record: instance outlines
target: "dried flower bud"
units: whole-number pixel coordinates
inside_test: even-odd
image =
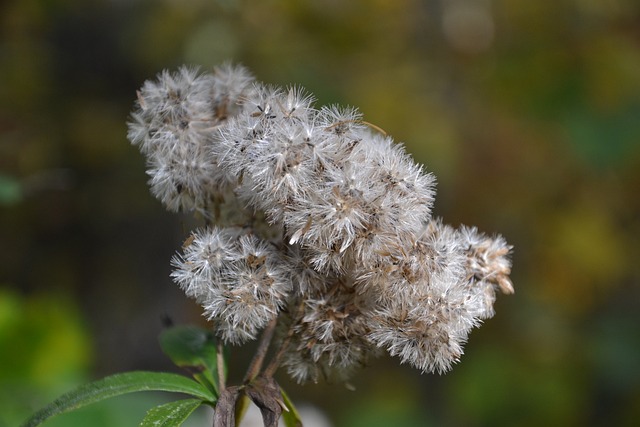
[[[272,319],[277,315],[292,287],[289,277],[283,269],[285,264],[280,253],[269,243],[260,239],[252,234],[246,234],[240,229],[213,229],[195,232],[193,240],[184,250],[183,256],[174,257],[172,263],[175,268],[172,276],[177,284],[184,289],[186,294],[196,299],[203,306],[206,316],[214,321],[219,334],[226,342],[241,343],[253,338]]]
[[[208,203],[220,193],[224,177],[219,170],[215,159],[207,148],[207,143],[217,126],[239,110],[237,106],[238,98],[248,91],[252,79],[244,68],[227,65],[215,70],[213,74],[207,73],[201,74],[195,69],[184,67],[173,73],[165,71],[159,74],[156,81],[147,81],[138,93],[137,109],[132,114],[128,135],[132,143],[139,146],[141,152],[147,156],[149,180],[152,194],[157,198],[171,211],[205,210]]]

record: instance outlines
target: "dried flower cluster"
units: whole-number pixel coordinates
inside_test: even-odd
[[[281,88],[260,84],[242,66],[224,65],[207,74],[185,67],[174,73],[164,72],[141,88],[129,127],[129,139],[147,157],[151,191],[170,211],[197,211],[206,217],[208,227],[194,231],[181,253],[172,259],[174,281],[202,306],[220,338],[236,345],[254,339],[276,317],[283,364],[297,381],[316,380],[319,375],[344,375],[383,350],[424,371],[445,372],[460,358],[469,331],[492,314],[496,288],[511,294],[509,247],[501,236],[487,237],[471,227],[452,228],[431,217],[435,178],[412,160],[403,147],[363,120],[357,109],[333,107],[315,108],[313,97],[299,87]]]

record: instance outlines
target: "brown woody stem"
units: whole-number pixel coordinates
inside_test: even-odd
[[[258,376],[262,367],[269,346],[273,337],[277,323],[277,317],[274,317],[264,330],[259,343],[258,348],[244,377],[244,382],[245,384],[250,382]]]
[[[267,367],[264,371],[263,375],[267,378],[271,378],[275,373],[279,367],[283,357],[289,346],[293,337],[294,333],[294,327],[299,318],[302,316],[304,307],[304,302],[301,302],[295,315],[294,320],[288,330],[287,335],[281,344],[278,351]]]

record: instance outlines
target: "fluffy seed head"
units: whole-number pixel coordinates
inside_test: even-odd
[[[164,72],[142,86],[129,125],[128,139],[147,157],[150,191],[171,211],[197,210],[214,226],[194,231],[172,261],[174,282],[202,306],[217,335],[227,343],[240,344],[252,339],[277,316],[280,324],[279,342],[285,347],[283,364],[297,381],[316,380],[321,376],[345,376],[383,350],[425,372],[445,372],[460,359],[469,332],[492,315],[496,289],[512,294],[510,248],[501,236],[487,237],[471,227],[453,228],[432,217],[436,178],[412,160],[403,147],[376,126],[366,123],[357,108],[314,107],[314,97],[298,86],[279,88],[257,82],[245,68],[226,64],[205,73],[186,66],[173,73]]]

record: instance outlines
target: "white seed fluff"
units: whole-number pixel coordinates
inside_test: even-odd
[[[301,382],[328,376],[343,378],[383,350],[424,372],[446,372],[460,359],[470,331],[493,314],[496,290],[512,294],[510,247],[501,236],[489,237],[468,226],[455,229],[431,217],[435,194],[435,177],[410,157],[402,146],[363,119],[358,109],[333,106],[315,108],[313,96],[297,85],[282,89],[257,82],[247,69],[227,63],[207,73],[186,66],[173,73],[165,71],[143,85],[129,123],[128,139],[147,157],[150,191],[171,211],[198,211],[212,226],[194,231],[171,262],[174,269],[170,276],[183,291],[201,305],[217,336],[227,343],[241,344],[254,339],[276,317],[280,325],[278,339],[284,350],[283,364],[294,379]]]

